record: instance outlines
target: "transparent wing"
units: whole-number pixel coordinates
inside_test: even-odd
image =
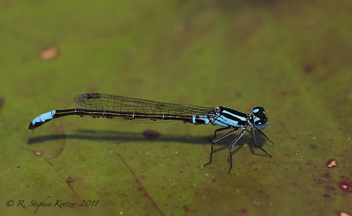
[[[214,108],[208,107],[204,107],[192,105],[177,104],[169,103],[159,102],[148,100],[132,98],[120,96],[98,93],[86,93],[75,97],[74,100],[78,109],[83,109],[94,110],[103,111],[101,110],[110,111],[128,113],[137,113],[147,114],[164,115],[190,116],[193,115],[206,115]],[[121,120],[121,118],[112,118],[117,120]]]

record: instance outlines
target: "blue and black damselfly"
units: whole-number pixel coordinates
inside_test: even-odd
[[[254,129],[255,128],[268,140],[273,143],[262,131],[268,124],[268,119],[265,114],[264,107],[257,107],[253,108],[253,114],[245,113],[223,106],[219,106],[214,108],[189,105],[166,103],[120,96],[97,93],[87,93],[76,96],[74,99],[77,109],[57,110],[53,110],[36,117],[33,121],[29,123],[29,130],[33,131],[36,128],[53,119],[69,115],[90,116],[94,118],[99,118],[99,117],[116,120],[122,120],[136,122],[141,122],[150,120],[155,121],[181,121],[198,125],[215,125],[223,127],[215,130],[212,142],[209,162],[204,165],[205,166],[212,162],[214,144],[236,132],[240,127],[242,130],[239,135],[233,140],[229,146],[229,159],[230,167],[228,173],[232,167],[232,148],[241,138],[249,125],[254,145],[271,157],[263,148],[257,145]],[[227,133],[216,137],[216,133],[227,129],[231,130]]]

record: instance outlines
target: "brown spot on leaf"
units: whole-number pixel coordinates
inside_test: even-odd
[[[160,135],[160,133],[156,131],[147,129],[147,131],[146,129],[143,133],[143,137],[149,139],[155,139],[159,137]]]
[[[243,208],[241,210],[240,208],[240,213],[247,213],[247,209]]]
[[[184,211],[187,212],[190,210],[190,206],[188,205],[184,205],[186,206],[183,206]]]
[[[4,98],[0,98],[0,108],[1,108],[3,104],[5,99]]]
[[[330,159],[326,162],[326,166],[329,168],[334,168],[338,166],[338,164],[336,160],[334,159]]]
[[[33,151],[34,155],[38,156],[42,155],[42,152],[40,151]]]
[[[53,46],[48,46],[50,47],[47,47],[40,51],[39,56],[40,59],[45,60],[49,60],[53,59],[57,57],[59,53],[59,49],[57,47]]]
[[[335,187],[327,185],[325,188],[326,190],[331,191],[335,191],[336,190]]]
[[[331,178],[330,174],[328,173],[324,173],[322,176],[329,179],[330,178]]]
[[[323,197],[328,198],[330,198],[330,195],[328,194],[323,194]]]
[[[351,216],[351,214],[346,212],[340,211],[338,212],[338,216]]]
[[[309,74],[313,72],[314,68],[312,65],[305,65],[303,68],[303,70],[305,74]]]
[[[313,144],[311,144],[308,146],[312,149],[317,149],[317,146]]]
[[[345,192],[352,193],[352,184],[348,182],[344,181],[341,181],[339,184],[339,188]]]
[[[287,92],[285,91],[281,91],[280,94],[280,96],[284,97],[287,96]]]

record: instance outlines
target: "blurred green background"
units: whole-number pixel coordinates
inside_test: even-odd
[[[110,215],[326,215],[352,214],[352,155],[351,151],[352,81],[352,13],[352,1],[341,0],[329,1],[224,0],[124,1],[58,1],[30,0],[24,1],[2,0],[0,6],[0,117],[1,165],[0,174],[1,194],[0,205],[2,214],[41,215],[96,215],[101,212]],[[86,92],[99,92],[166,102],[192,104],[211,107],[222,105],[250,113],[256,105],[265,107],[270,123],[264,132],[276,145],[272,145],[257,133],[258,143],[272,155],[271,159],[253,146],[250,134],[246,134],[234,149],[232,172],[228,173],[227,146],[234,137],[225,140],[216,145],[213,164],[202,168],[209,158],[210,140],[216,127],[177,123],[135,124],[88,118],[69,117],[54,120],[30,133],[27,129],[29,122],[38,115],[51,110],[74,108],[73,97]],[[143,137],[144,130],[153,130],[161,134],[156,140]],[[56,203],[79,203],[75,206],[60,208]],[[332,158],[339,166],[330,169],[327,164]],[[66,177],[73,177],[77,180],[67,184]],[[35,207],[41,202],[51,206]]]

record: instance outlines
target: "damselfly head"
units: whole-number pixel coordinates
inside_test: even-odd
[[[254,126],[259,130],[263,130],[268,124],[268,119],[265,114],[265,111],[263,107],[256,107],[254,108],[253,109],[253,113],[255,117],[254,120]]]

